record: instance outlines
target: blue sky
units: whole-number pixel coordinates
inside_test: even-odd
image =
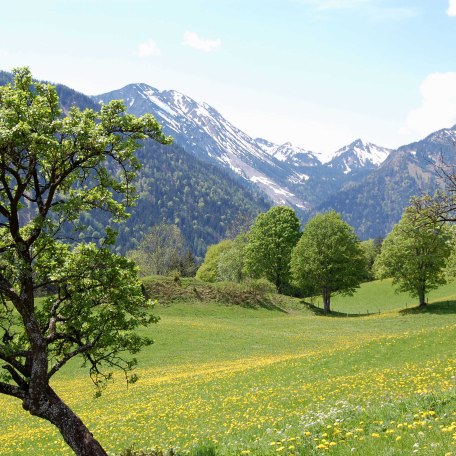
[[[389,147],[395,147],[421,138],[434,130],[456,124],[456,0],[175,0],[45,0],[39,1],[17,0],[3,5],[0,20],[0,69],[9,70],[16,66],[28,65],[36,77],[66,84],[87,94],[107,92],[133,82],[145,82],[160,89],[175,89],[216,108],[235,125],[254,137],[259,136],[280,143],[287,141],[318,152],[331,152],[359,137]]]

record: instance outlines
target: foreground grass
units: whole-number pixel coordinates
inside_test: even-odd
[[[172,448],[182,453],[201,454],[202,448],[213,449],[217,454],[300,455],[330,453],[336,455],[456,454],[456,286],[448,286],[437,291],[426,313],[404,309],[411,299],[394,295],[395,302],[389,301],[390,285],[387,281],[365,284],[358,296],[336,300],[333,308],[354,317],[321,317],[294,302],[289,313],[202,302],[189,301],[156,307],[162,322],[149,330],[157,343],[140,354],[140,381],[127,390],[121,378],[117,378],[101,398],[94,400],[90,382],[74,364],[56,379],[54,386],[88,424],[95,435],[113,455],[127,448],[166,450]],[[19,455],[70,454],[59,435],[52,427],[22,411],[18,402],[0,397],[1,415],[0,454]],[[364,303],[380,308],[381,314],[360,316],[356,310],[361,294]]]

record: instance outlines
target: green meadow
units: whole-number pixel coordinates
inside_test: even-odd
[[[332,303],[334,315],[324,317],[320,312],[321,302],[272,296],[265,306],[235,304],[223,301],[223,293],[211,294],[210,286],[189,279],[180,285],[161,279],[167,291],[180,287],[172,299],[157,292],[158,301],[154,311],[162,320],[146,331],[156,342],[138,355],[140,381],[127,387],[121,376],[117,376],[100,398],[95,399],[93,387],[85,370],[74,362],[54,380],[53,386],[81,417],[111,455],[118,455],[127,449],[148,454],[239,455],[306,455],[321,454],[344,455],[401,455],[405,454],[456,455],[456,282],[431,293],[427,310],[418,311],[411,297],[395,294],[389,281],[366,283],[353,297],[335,297]],[[18,401],[3,397],[0,401],[0,455],[37,455],[72,454],[53,427],[23,411]]]

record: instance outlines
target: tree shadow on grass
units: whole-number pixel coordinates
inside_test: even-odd
[[[378,314],[378,312],[355,313],[343,312],[333,310],[329,313],[325,313],[323,308],[316,306],[312,303],[304,300],[299,301],[309,310],[315,314],[315,315],[322,316],[338,318],[357,317],[361,317],[370,316]]]
[[[456,300],[443,300],[430,303],[423,307],[418,306],[405,309],[398,312],[402,315],[419,314],[435,314],[439,315],[452,314],[456,314]]]

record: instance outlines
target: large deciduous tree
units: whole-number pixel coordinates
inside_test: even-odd
[[[398,291],[407,292],[412,296],[418,298],[420,307],[426,306],[426,294],[445,282],[445,268],[447,260],[451,252],[451,233],[447,226],[441,221],[429,214],[430,208],[422,208],[418,210],[415,205],[405,209],[402,218],[385,239],[380,254],[376,259],[374,267],[378,278],[393,278],[393,284],[397,286]]]
[[[208,247],[205,257],[203,262],[199,268],[196,273],[196,278],[203,281],[208,282],[215,282],[221,279],[220,278],[218,272],[218,265],[222,254],[227,251],[231,248],[233,244],[233,240],[223,240],[217,244],[214,244]]]
[[[132,182],[139,167],[134,155],[138,140],[152,138],[162,143],[170,142],[152,116],[148,115],[139,118],[126,114],[122,102],[115,101],[101,107],[100,113],[72,108],[63,117],[55,89],[50,85],[34,83],[29,70],[24,68],[14,71],[14,84],[0,87],[0,359],[3,363],[0,381],[0,393],[19,399],[25,410],[48,421],[57,426],[68,445],[79,455],[107,455],[83,423],[50,386],[50,379],[68,362],[77,356],[82,357],[96,385],[101,388],[111,376],[114,368],[120,368],[131,381],[136,377],[130,372],[136,361],[123,355],[136,352],[151,341],[135,333],[136,327],[157,321],[150,313],[150,305],[143,297],[135,266],[129,261],[110,252],[109,245],[113,240],[112,230],[107,229],[105,240],[100,245],[62,243],[65,231],[60,228],[69,223],[76,227],[80,213],[96,209],[110,212],[115,220],[125,218],[127,205],[135,199]],[[53,294],[38,305],[34,298],[45,289],[51,289]]]
[[[330,302],[331,296],[336,293],[348,295],[353,294],[365,275],[365,257],[359,241],[352,227],[342,220],[339,214],[333,211],[315,216],[305,226],[301,238],[292,253],[291,264],[291,270],[295,284],[309,295],[322,294],[325,313],[331,313]]]
[[[245,270],[248,275],[254,278],[265,278],[275,285],[279,293],[280,292],[286,291],[290,281],[290,263],[291,253],[300,238],[300,223],[293,210],[287,207],[277,206],[272,208],[267,212],[259,215],[248,234],[248,242],[244,250],[245,260]]]
[[[230,281],[238,283],[242,282],[245,278],[244,265],[244,251],[248,241],[248,238],[246,234],[239,234],[232,242],[231,246],[226,250],[221,253],[217,267],[218,278],[222,281]]]

